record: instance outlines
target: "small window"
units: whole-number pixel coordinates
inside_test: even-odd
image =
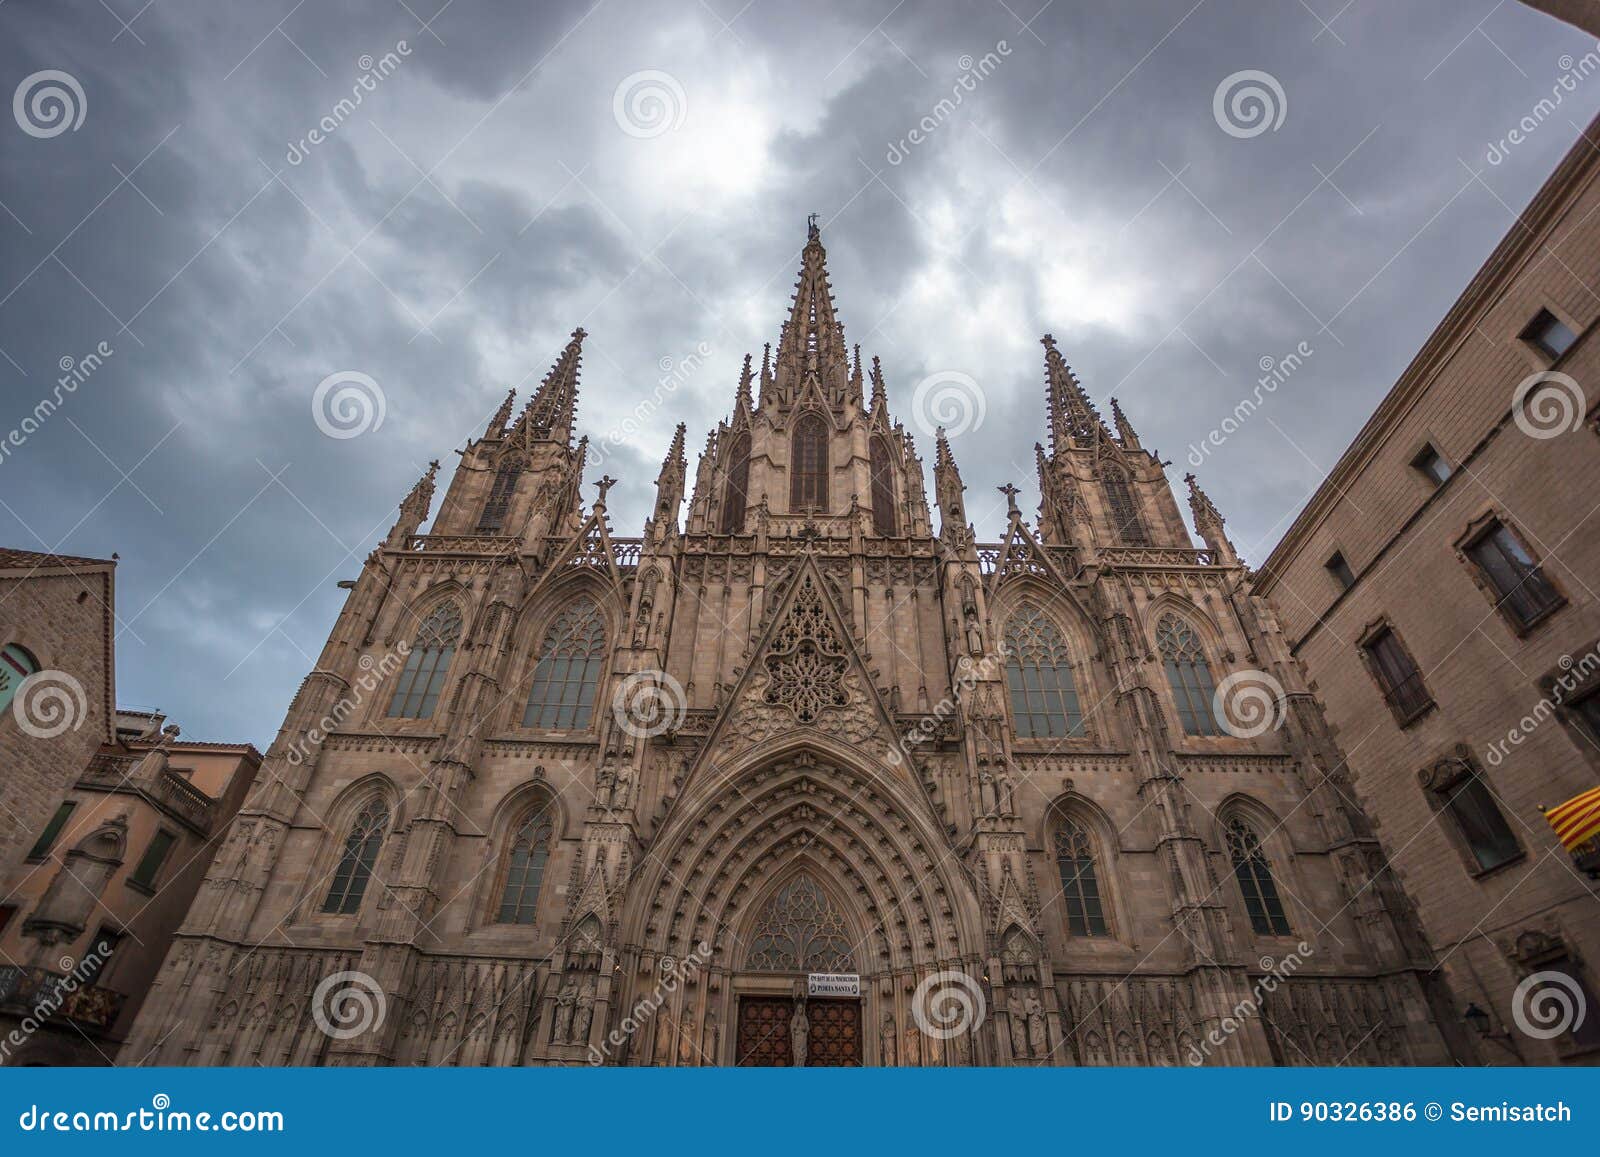
[[[27,859],[32,860],[43,859],[48,853],[77,805],[72,801],[66,801],[61,804],[28,854]]]
[[[1463,761],[1456,761],[1453,775],[1434,786],[1438,806],[1451,820],[1478,870],[1488,871],[1519,857],[1522,851],[1490,789],[1473,767]]]
[[[1425,476],[1435,485],[1441,485],[1451,477],[1453,469],[1436,448],[1430,444],[1425,446],[1412,461],[1411,465]]]
[[[169,853],[176,840],[176,836],[166,830],[159,830],[152,839],[130,878],[130,882],[144,888],[152,888]]]
[[[1421,716],[1434,703],[1419,670],[1399,639],[1390,628],[1384,627],[1364,642],[1363,648],[1371,670],[1385,698],[1402,726]]]
[[[1584,730],[1591,743],[1600,749],[1600,690],[1595,690],[1573,703],[1571,707],[1572,713]]]
[[[1068,928],[1073,935],[1099,936],[1107,934],[1107,927],[1098,886],[1092,841],[1086,831],[1074,821],[1067,819],[1056,833],[1056,852]]]
[[[1465,548],[1467,554],[1496,598],[1496,606],[1520,630],[1530,627],[1561,607],[1565,601],[1545,576],[1521,542],[1506,526],[1496,521],[1480,536]]]
[[[1355,585],[1356,577],[1341,552],[1336,551],[1325,564],[1326,568],[1339,584],[1342,589],[1348,589]]]
[[[1576,341],[1576,336],[1571,329],[1546,309],[1541,309],[1521,334],[1521,338],[1542,351],[1552,359],[1560,359]]]
[[[534,924],[542,879],[549,854],[552,826],[541,812],[528,817],[517,830],[508,859],[506,880],[502,892],[498,923]]]
[[[82,987],[92,987],[103,976],[123,937],[122,933],[108,926],[102,925],[89,944],[74,970]]]
[[[0,712],[8,707],[20,683],[39,669],[37,661],[27,650],[16,644],[6,644],[0,651]]]

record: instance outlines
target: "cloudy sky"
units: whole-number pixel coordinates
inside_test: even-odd
[[[17,431],[0,462],[0,543],[79,554],[118,554],[118,698],[171,712],[189,736],[268,743],[359,568],[423,466],[477,432],[508,386],[536,384],[575,325],[588,329],[580,420],[603,440],[672,366],[692,359],[657,419],[627,436],[608,462],[616,533],[638,534],[672,423],[687,421],[693,447],[730,404],[741,356],[777,336],[810,212],[819,213],[847,339],[882,357],[892,405],[932,457],[913,395],[927,375],[967,374],[977,386],[955,443],[980,535],[999,533],[1007,479],[1034,493],[1031,445],[1043,433],[1041,333],[1051,331],[1097,400],[1115,395],[1174,477],[1273,360],[1306,345],[1304,365],[1198,469],[1248,560],[1258,563],[1527,200],[1600,106],[1600,75],[1570,83],[1558,110],[1518,146],[1490,149],[1596,47],[1583,34],[1513,2],[1392,0],[878,3],[383,0],[334,6],[293,0],[13,0],[0,8],[0,80],[15,99],[0,131],[0,435]],[[330,374],[365,374],[382,394],[383,417],[352,438],[314,407],[316,389]],[[65,391],[56,381],[104,344],[103,365]],[[23,430],[40,398],[60,396],[59,409]]]

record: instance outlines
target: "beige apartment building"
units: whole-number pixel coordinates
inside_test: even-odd
[[[1600,311],[1600,154],[1598,121],[1563,160],[1405,371],[1260,570],[1255,589],[1270,599],[1349,760],[1357,797],[1421,917],[1423,930],[1475,1036],[1483,1064],[1595,1063],[1600,1055],[1600,913],[1592,849],[1564,850],[1540,812],[1600,784],[1600,488],[1600,345],[1592,337]]]
[[[260,767],[261,754],[248,744],[184,742],[161,713],[118,711],[115,738],[83,762],[63,801],[28,836],[32,846],[19,857],[0,910],[7,915],[0,930],[0,1065],[112,1064],[227,829]]]

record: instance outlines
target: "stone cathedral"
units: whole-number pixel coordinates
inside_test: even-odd
[[[123,1055],[158,1065],[1093,1065],[1450,1063],[1449,1009],[1407,898],[1387,868],[1314,696],[1208,497],[1189,479],[1196,550],[1162,467],[1114,401],[1108,425],[1048,335],[1043,340],[1048,445],[1036,446],[1040,513],[1029,521],[1014,500],[998,542],[979,541],[950,442],[936,438],[931,507],[913,438],[891,414],[879,361],[848,350],[813,225],[787,322],[756,370],[746,356],[728,416],[710,434],[691,477],[680,424],[640,538],[614,534],[601,478],[586,506],[577,418],[581,328],[520,412],[511,395],[464,452],[428,529],[437,462],[405,497],[395,526],[366,562],[166,960]]]

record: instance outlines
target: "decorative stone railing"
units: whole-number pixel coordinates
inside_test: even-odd
[[[78,781],[84,787],[100,790],[137,792],[154,804],[179,816],[200,829],[209,831],[214,819],[216,801],[195,787],[183,777],[169,770],[153,781],[133,775],[139,761],[138,757],[99,754],[93,757]]]
[[[446,535],[416,535],[407,540],[406,549],[428,553],[444,554],[497,556],[515,553],[520,541],[516,536],[492,535],[454,536]]]
[[[60,1017],[99,1031],[106,1031],[115,1023],[125,1001],[125,995],[97,986],[69,987],[72,983],[68,975],[38,968],[9,965],[0,967],[0,1008],[42,1021]]]
[[[1214,552],[1202,549],[1155,547],[1112,547],[1101,550],[1101,559],[1106,565],[1121,566],[1185,567],[1214,565],[1216,561]]]

